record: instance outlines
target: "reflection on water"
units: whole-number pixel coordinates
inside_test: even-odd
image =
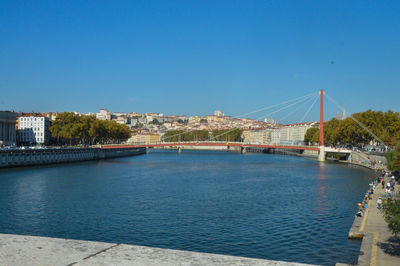
[[[356,263],[360,243],[347,241],[347,234],[353,221],[355,205],[362,197],[371,175],[366,169],[327,163],[322,164],[306,158],[263,154],[250,154],[245,155],[229,152],[185,151],[180,155],[173,151],[152,151],[147,155],[104,161],[42,167],[0,170],[0,232],[134,244],[241,256],[319,264],[333,265],[337,262]]]
[[[325,166],[326,166],[325,162],[319,162],[318,169],[317,189],[319,194],[318,201],[317,199],[318,205],[318,209],[316,210],[320,213],[323,213],[324,210],[326,210],[326,202],[327,198],[326,189],[326,183]]]

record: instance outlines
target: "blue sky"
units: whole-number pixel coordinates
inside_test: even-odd
[[[35,111],[66,111],[95,112],[102,107],[114,112],[160,112],[166,114],[205,115],[219,109],[228,115],[238,115],[323,89],[351,113],[370,109],[399,111],[400,87],[400,1],[185,1],[0,1],[0,110]],[[336,115],[337,108],[329,103],[325,110],[327,118]],[[318,111],[316,105],[306,120],[318,120]],[[284,122],[297,122],[300,118],[290,117]],[[251,117],[256,118],[264,114],[260,113]],[[277,113],[275,119],[285,115]],[[300,117],[305,111],[298,110]]]

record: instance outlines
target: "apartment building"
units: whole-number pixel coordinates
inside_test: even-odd
[[[50,119],[45,115],[37,113],[22,113],[18,118],[18,140],[20,144],[25,145],[48,144],[50,137],[50,133],[49,129],[50,125]]]
[[[280,143],[280,129],[278,128],[267,128],[265,129],[257,129],[247,130],[243,132],[244,141],[249,143],[256,144],[275,145]]]
[[[300,123],[283,125],[280,129],[280,143],[283,144],[296,145],[303,144],[304,140],[304,137],[307,130],[312,127],[318,127],[320,123],[316,122],[311,122],[309,123]]]
[[[161,137],[159,134],[145,133],[140,133],[132,136],[128,141],[128,143],[148,144],[151,144],[158,143],[161,141]]]
[[[111,112],[106,109],[99,109],[101,110],[97,113],[96,114],[96,118],[102,120],[111,120]]]

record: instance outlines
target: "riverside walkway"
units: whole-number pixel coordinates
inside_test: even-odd
[[[44,266],[48,265],[55,266],[60,265],[64,266],[103,265],[161,265],[248,265],[301,266],[306,264],[267,260],[195,252],[166,249],[131,245],[75,240],[31,236],[4,234],[0,234],[0,265],[4,266],[27,265],[33,266],[37,265]]]
[[[349,237],[363,236],[363,238],[358,261],[358,265],[385,266],[396,266],[400,265],[400,237],[395,236],[389,232],[386,221],[384,219],[382,211],[377,208],[377,199],[380,197],[385,200],[385,191],[380,184],[378,184],[372,199],[368,203],[369,208],[365,212],[364,217],[357,217],[349,234]],[[399,194],[399,185],[397,185],[394,193]],[[385,177],[385,182],[389,182],[390,178]],[[344,264],[336,264],[340,266]]]

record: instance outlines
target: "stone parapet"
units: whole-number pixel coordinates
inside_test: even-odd
[[[119,157],[137,155],[146,153],[146,148],[125,148],[124,147],[111,149],[93,148],[52,149],[29,149],[23,150],[19,149],[7,150],[0,150],[0,168],[39,165],[74,162],[105,159]]]

